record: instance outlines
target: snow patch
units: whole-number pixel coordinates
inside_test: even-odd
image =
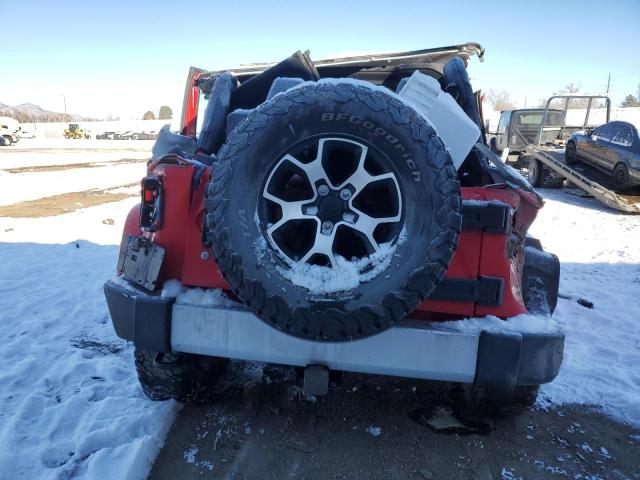
[[[359,259],[348,260],[336,254],[336,267],[330,267],[290,262],[290,268],[276,267],[279,273],[293,284],[304,288],[314,295],[318,295],[349,291],[356,288],[362,283],[368,282],[386,270],[390,265],[397,247],[406,241],[406,230],[403,228],[395,242],[380,244],[378,251],[366,257]],[[254,241],[254,248],[259,259],[269,255],[266,240],[262,235]]]
[[[226,295],[222,289],[207,289],[188,287],[183,286],[178,280],[169,280],[164,283],[161,296],[165,298],[175,298],[175,303],[177,304],[206,307],[237,307],[238,303],[232,300]]]
[[[162,291],[161,292],[161,298],[175,298],[182,293],[187,290],[182,286],[181,282],[177,280],[171,279],[164,282]]]
[[[188,464],[194,464],[195,462],[196,455],[197,455],[199,451],[197,447],[195,445],[191,445],[191,447],[183,453],[184,458]]]
[[[351,290],[357,288],[360,284],[371,280],[388,268],[398,244],[387,243],[380,245],[380,249],[369,256],[360,259],[349,261],[340,256],[336,256],[337,265],[333,268],[315,265],[293,263],[290,269],[278,268],[281,274],[295,285],[305,288],[315,295],[325,294]]]
[[[382,433],[382,428],[380,427],[374,426],[370,426],[366,428],[366,432],[375,437],[377,437],[381,435]]]
[[[523,480],[523,477],[518,475],[515,473],[515,469],[509,468],[502,468],[501,473],[501,479],[504,480]]]
[[[435,328],[453,330],[466,333],[478,334],[482,331],[494,332],[533,333],[556,333],[561,332],[561,328],[558,322],[551,315],[541,315],[523,314],[505,320],[492,316],[444,322],[435,325]]]

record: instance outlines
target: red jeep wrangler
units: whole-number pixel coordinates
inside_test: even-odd
[[[473,44],[398,53],[312,61],[307,53],[298,52],[282,62],[214,72],[190,69],[182,114],[182,134],[161,130],[142,187],[140,205],[132,209],[126,221],[116,276],[105,284],[105,294],[117,336],[134,342],[136,365],[144,392],[152,399],[198,400],[228,359],[242,359],[303,367],[306,394],[326,394],[329,369],[466,383],[470,398],[486,398],[486,393],[498,394],[501,403],[532,404],[539,385],[555,379],[562,359],[564,336],[555,329],[517,328],[509,325],[509,318],[529,313],[550,316],[558,300],[559,260],[526,234],[543,201],[523,178],[507,167],[485,146],[481,105],[469,82],[465,67],[472,54],[482,58],[483,48]]]

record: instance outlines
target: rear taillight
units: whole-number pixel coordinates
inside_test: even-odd
[[[163,198],[162,177],[150,175],[142,179],[141,188],[140,229],[144,231],[155,231],[161,228],[162,224],[162,204]]]

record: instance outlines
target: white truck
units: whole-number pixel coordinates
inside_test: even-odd
[[[8,146],[18,142],[19,138],[17,134],[21,129],[19,122],[14,119],[10,117],[0,117],[0,146]]]

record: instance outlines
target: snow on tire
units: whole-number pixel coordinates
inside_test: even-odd
[[[442,141],[423,117],[394,94],[366,82],[337,80],[303,84],[258,107],[230,136],[220,152],[207,192],[205,230],[219,268],[238,297],[266,322],[287,333],[309,339],[325,341],[344,341],[372,335],[389,327],[412,311],[438,285],[454,253],[461,225],[461,200],[457,174]]]

